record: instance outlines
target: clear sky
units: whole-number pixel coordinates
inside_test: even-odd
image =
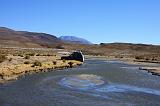
[[[107,42],[105,43],[114,42],[124,42],[139,43],[156,44],[160,44],[160,0],[0,0],[0,26],[3,26],[15,29],[16,30],[23,30],[39,32],[44,32],[58,36],[63,36],[67,35],[76,36],[80,37],[85,38],[94,43]]]

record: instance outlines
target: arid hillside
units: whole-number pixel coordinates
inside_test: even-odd
[[[104,43],[100,43],[102,44],[88,45],[78,45],[68,46],[68,44],[65,48],[71,49],[74,50],[81,50],[84,54],[88,55],[101,56],[105,56],[117,58],[131,58],[136,60],[137,61],[154,62],[160,62],[160,46],[156,45],[137,44],[125,43],[110,43],[106,44]]]
[[[92,52],[94,56],[94,54],[97,55],[105,55],[120,54],[124,55],[127,54],[138,54],[136,53],[141,54],[160,53],[160,46],[156,45],[139,44],[123,43],[102,43],[100,44],[90,45],[86,45],[80,44],[82,45],[76,45],[76,44],[72,46],[67,46],[66,48],[68,47],[70,49],[74,49],[81,50],[86,53],[88,54],[92,54]]]
[[[23,31],[15,31],[11,29],[3,27],[0,27],[0,45],[7,46],[16,47],[14,46],[23,47],[54,47],[59,44],[60,44],[64,43],[59,39],[56,36],[44,33],[31,32]]]

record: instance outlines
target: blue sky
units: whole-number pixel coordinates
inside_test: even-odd
[[[39,32],[43,32],[56,35],[57,36],[63,36],[67,35],[76,36],[80,37],[85,38],[94,43],[107,42],[105,43],[116,42],[124,42],[139,43],[156,44],[160,44],[160,0],[0,0],[0,26],[3,26],[15,29],[16,30],[23,30]]]

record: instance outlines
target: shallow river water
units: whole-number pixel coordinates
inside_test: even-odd
[[[152,75],[144,71],[137,70],[139,66],[135,65],[129,65],[122,62],[114,61],[107,61],[95,59],[87,59],[83,65],[76,68],[68,69],[61,71],[55,71],[44,73],[34,74],[25,76],[16,81],[10,82],[6,84],[0,85],[0,106],[160,106],[160,77]]]

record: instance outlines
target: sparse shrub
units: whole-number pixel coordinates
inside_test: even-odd
[[[63,63],[65,63],[67,61],[63,59]]]
[[[33,56],[36,54],[34,53],[29,53],[25,55]]]
[[[25,59],[30,59],[30,57],[31,56],[27,55],[26,54]]]
[[[4,55],[0,55],[0,63],[7,59],[8,58]]]
[[[57,49],[65,49],[65,47],[61,45],[57,45],[56,48]]]
[[[73,62],[70,62],[68,63],[70,67],[73,67],[74,62],[73,64]]]
[[[136,56],[135,59],[140,59],[139,56]]]
[[[42,63],[38,61],[35,61],[32,66],[32,67],[39,66],[41,67],[42,65]]]
[[[152,61],[156,61],[157,59],[156,58],[152,58]]]
[[[56,56],[52,54],[51,54],[47,54],[47,56]]]
[[[140,60],[138,59],[143,59],[142,56],[136,56],[135,59]]]
[[[122,55],[120,58],[124,58]]]
[[[22,54],[18,54],[18,56],[23,57],[23,55]]]
[[[103,43],[100,43],[100,46],[105,46],[107,44]]]
[[[36,56],[42,56],[40,54],[36,54]]]
[[[30,62],[29,61],[25,61],[24,64],[30,64]]]
[[[39,56],[47,56],[47,54],[42,54]]]
[[[12,58],[10,58],[9,61],[10,63],[12,60]]]
[[[51,54],[47,54],[47,56],[51,56]]]
[[[34,53],[30,53],[30,56],[34,56],[36,54]]]
[[[122,58],[124,57],[120,55],[116,55],[115,58]]]
[[[17,56],[17,54],[13,54],[13,56]]]
[[[56,61],[52,61],[55,66],[57,63]]]

